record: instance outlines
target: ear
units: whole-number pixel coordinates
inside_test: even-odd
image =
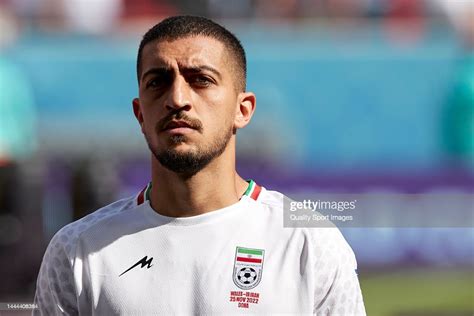
[[[236,110],[236,113],[234,121],[234,129],[239,129],[245,127],[250,121],[252,117],[256,107],[256,97],[254,93],[250,92],[243,92],[238,94],[238,102]]]
[[[143,115],[141,111],[140,104],[140,102],[138,98],[134,98],[132,102],[133,107],[133,111],[136,118],[143,132],[144,124]]]

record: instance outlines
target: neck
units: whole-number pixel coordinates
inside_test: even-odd
[[[240,198],[248,187],[248,183],[239,176],[235,169],[235,153],[226,151],[223,154],[216,158],[203,169],[191,177],[187,177],[173,172],[165,168],[152,155],[152,181],[153,185],[150,194],[150,202],[153,209],[158,213],[165,216],[174,217],[185,217],[198,215],[229,206],[238,202]]]

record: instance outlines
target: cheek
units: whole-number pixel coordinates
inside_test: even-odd
[[[156,131],[156,127],[158,120],[154,114],[150,113],[145,113],[143,118],[142,131],[142,132],[146,134],[149,139],[155,138],[157,134]]]
[[[233,113],[229,111],[216,111],[218,110],[212,111],[215,108],[212,108],[211,111],[202,116],[201,120],[204,126],[205,134],[207,129],[209,133],[215,134],[219,134],[228,129],[233,125]]]
[[[222,128],[227,128],[234,121],[236,113],[236,96],[226,91],[221,90],[210,98],[207,103],[207,108],[209,119],[213,125]]]

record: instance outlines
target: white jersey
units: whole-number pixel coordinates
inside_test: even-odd
[[[118,201],[62,228],[52,239],[45,253],[38,278],[35,300],[39,308],[33,314],[50,315],[195,315],[267,314],[366,315],[356,272],[356,261],[353,252],[337,228],[283,228],[283,194],[273,191],[268,191],[251,181],[247,192],[236,204],[198,216],[175,218],[163,216],[153,210],[147,198],[149,187],[137,196]]]

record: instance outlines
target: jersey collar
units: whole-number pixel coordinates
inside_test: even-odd
[[[136,204],[139,205],[143,204],[145,201],[149,201],[150,199],[150,193],[152,186],[152,182],[149,182],[140,192],[137,196],[136,200]]]
[[[246,180],[249,184],[246,191],[244,192],[243,196],[247,196],[255,200],[257,200],[262,189],[262,187],[258,185],[255,181],[251,180]],[[137,196],[136,199],[136,204],[139,205],[143,204],[145,201],[149,201],[150,199],[150,194],[152,186],[152,182],[149,182],[140,192]]]
[[[247,188],[247,189],[243,195],[244,196],[248,196],[253,199],[256,200],[257,200],[260,193],[262,189],[262,187],[252,180],[247,180],[247,181],[249,184]]]

